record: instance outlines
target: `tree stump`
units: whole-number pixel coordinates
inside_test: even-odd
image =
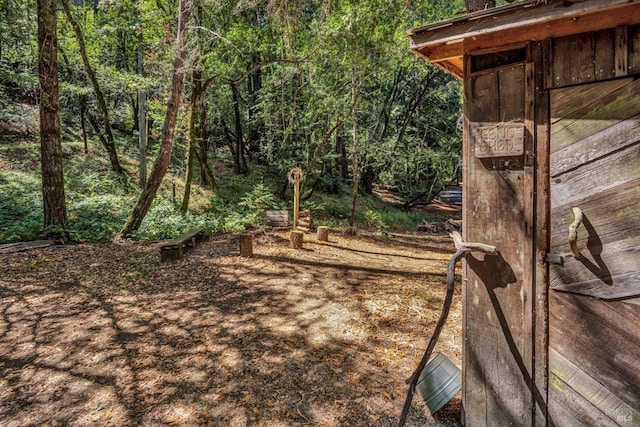
[[[252,245],[253,239],[253,234],[248,233],[240,235],[239,246],[240,256],[245,257],[252,257],[253,255]]]
[[[291,231],[290,238],[290,247],[296,249],[301,249],[302,247],[304,234],[302,231],[294,230],[295,231]]]
[[[330,228],[327,226],[318,226],[317,231],[317,240],[320,241],[326,242],[328,241],[329,233]]]
[[[348,236],[356,236],[357,234],[357,228],[354,226],[350,226],[345,229],[345,234]]]

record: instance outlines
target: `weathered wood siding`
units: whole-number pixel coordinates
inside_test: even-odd
[[[472,426],[530,425],[532,421],[532,400],[530,388],[532,379],[532,308],[531,281],[523,278],[530,270],[528,264],[532,258],[531,224],[527,219],[532,208],[525,189],[525,181],[530,181],[522,164],[510,167],[499,159],[485,159],[476,157],[472,129],[479,124],[526,123],[525,91],[527,71],[524,62],[465,78],[465,87],[464,187],[463,214],[465,240],[490,244],[499,247],[500,257],[471,254],[466,257],[463,292],[464,304],[463,407],[465,424]]]
[[[549,403],[549,423],[558,427],[573,426],[636,426],[640,425],[640,328],[640,309],[639,300],[629,301],[603,301],[581,295],[552,291],[550,296]]]
[[[640,41],[638,25],[558,39],[551,42],[551,66],[547,73],[547,87],[572,86],[550,91],[551,119],[550,141],[551,235],[550,251],[562,255],[565,261],[564,265],[550,264],[549,331],[549,377],[548,414],[550,424],[558,426],[640,426],[640,181],[640,80],[632,75],[640,73]],[[567,244],[568,227],[573,220],[572,207],[580,207],[584,214],[584,222],[578,229],[578,244],[582,257],[575,260]]]
[[[640,206],[640,97],[640,30],[637,24],[530,44],[526,62],[465,75],[464,205],[465,240],[496,245],[502,253],[500,258],[469,254],[466,259],[463,297],[465,342],[463,380],[464,423],[471,426],[538,425],[575,426],[607,425],[640,426],[640,214]],[[525,125],[525,156],[514,161],[476,153],[477,129],[493,125]],[[573,258],[566,239],[574,205],[582,209],[586,218],[578,230],[578,246],[584,256],[580,261]],[[539,254],[545,250],[565,257],[564,266],[540,262]],[[547,296],[547,282],[552,289]]]
[[[551,267],[551,288],[579,293],[605,299],[615,299],[640,295],[640,81],[630,78],[552,91],[551,167],[552,219],[551,252],[563,254],[565,261],[564,265]],[[572,257],[567,240],[568,227],[573,221],[572,207],[580,207],[584,214],[583,226],[578,228],[578,246],[583,256],[579,260]]]
[[[412,49],[464,80],[465,104],[463,218],[465,240],[497,245],[501,257],[467,254],[463,274],[463,423],[469,426],[640,426],[640,0],[550,0],[542,2],[523,2],[418,29],[411,34]],[[581,256],[574,257],[567,241],[573,207],[580,207],[585,215],[576,240]],[[564,265],[553,264],[562,256]]]
[[[638,48],[640,43],[640,25],[631,25],[552,39],[550,45],[550,53],[551,61],[547,66],[546,88],[556,88],[574,85],[607,80],[618,77],[622,77],[640,72],[640,52]]]

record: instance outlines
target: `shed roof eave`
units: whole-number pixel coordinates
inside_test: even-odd
[[[454,45],[459,48],[458,56],[463,54],[463,43],[465,39],[481,37],[526,28],[532,29],[564,20],[569,20],[578,16],[595,15],[607,10],[626,7],[640,4],[640,0],[575,0],[571,2],[556,0],[548,0],[544,2],[536,0],[527,1],[487,10],[416,28],[407,31],[411,44],[411,49],[424,53],[433,50],[440,50],[445,46]],[[519,31],[523,39],[536,39],[527,35],[526,31]]]
[[[507,12],[508,11],[530,7],[539,3],[539,0],[527,0],[526,2],[522,1],[510,4],[504,6],[491,8],[466,14],[452,18],[446,20],[428,24],[406,30],[407,36],[413,36],[425,32],[438,30],[442,28],[450,27],[456,24],[480,19],[488,16],[492,16]]]
[[[446,60],[434,60],[427,55],[423,52],[419,50],[415,50],[411,49],[415,52],[414,53],[432,63],[436,65],[445,71],[451,74],[455,77],[461,80],[463,79],[463,61],[461,57],[449,58]]]

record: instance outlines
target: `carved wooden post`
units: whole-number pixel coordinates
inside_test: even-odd
[[[293,226],[295,229],[298,225],[299,205],[299,189],[300,183],[304,178],[304,174],[301,168],[296,167],[290,170],[288,175],[288,179],[290,183],[294,185],[294,205],[293,216],[294,214],[293,222]]]
[[[318,226],[317,233],[317,240],[320,241],[326,242],[328,241],[329,233],[330,228],[327,226]]]
[[[292,230],[290,236],[290,247],[296,249],[301,249],[303,244],[304,233],[302,231],[294,230]]]
[[[240,256],[245,257],[253,257],[252,245],[253,239],[253,235],[249,233],[240,235],[239,246]]]

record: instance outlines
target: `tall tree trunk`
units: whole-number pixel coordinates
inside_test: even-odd
[[[171,154],[184,76],[184,65],[187,53],[188,21],[191,8],[191,0],[180,0],[179,5],[176,57],[174,65],[171,90],[162,133],[162,141],[159,153],[146,186],[139,198],[121,233],[121,237],[126,237],[138,229],[147,213],[168,168]]]
[[[349,224],[353,231],[355,231],[354,227],[358,188],[358,155],[357,114],[355,109],[352,116],[353,129],[352,127],[353,135],[353,184],[352,203],[351,214],[349,220]],[[358,97],[357,93],[358,89],[356,85],[357,81],[358,80],[354,69],[352,72],[352,105],[355,105]]]
[[[201,183],[207,182],[211,190],[215,192],[215,180],[207,162],[207,149],[205,140],[206,122],[206,112],[204,106],[204,95],[209,82],[205,83],[203,80],[203,68],[200,44],[200,39],[197,34],[195,41],[196,46],[193,53],[194,61],[192,75],[191,106],[191,112],[189,130],[189,145],[187,161],[187,167],[185,183],[185,190],[181,209],[187,212],[190,195],[190,191],[193,175],[193,163],[195,155],[199,163],[201,174]],[[202,4],[198,3],[194,11],[193,16],[196,25],[200,25],[200,19],[202,12]]]
[[[477,11],[495,7],[496,3],[495,0],[465,0],[465,4],[467,12],[470,13]]]
[[[228,146],[233,159],[234,159],[234,172],[238,175],[240,172],[240,165],[239,156],[236,155],[236,150],[234,144],[233,135],[227,125],[223,117],[220,115],[220,123],[225,140]]]
[[[200,176],[201,182],[208,182],[207,169],[209,169],[208,164],[208,154],[209,148],[208,137],[209,133],[208,128],[208,120],[207,115],[206,108],[203,104],[203,106],[200,117],[201,137],[198,146],[198,156],[201,166],[200,170],[201,178]],[[215,188],[215,181],[214,183],[213,183]],[[208,183],[211,185],[211,182]],[[214,191],[214,188],[211,189]]]
[[[257,54],[252,56],[252,66],[255,71],[251,74],[247,80],[248,96],[248,120],[249,124],[248,139],[248,143],[250,152],[254,152],[259,151],[261,134],[264,132],[264,122],[260,115],[260,110],[258,106],[258,97],[259,93],[262,88],[262,71],[258,66],[261,62],[259,57]]]
[[[186,212],[188,208],[190,197],[191,187],[193,172],[193,159],[195,155],[195,137],[192,133],[189,138],[188,145],[186,162],[185,183],[183,198],[181,205],[181,211]]]
[[[193,83],[191,101],[191,108],[192,110],[190,124],[190,143],[193,147],[193,154],[196,156],[200,166],[202,182],[207,184],[212,191],[215,191],[215,180],[207,161],[207,149],[205,140],[206,136],[206,112],[204,106],[205,87],[202,80],[202,71],[201,64],[198,64],[192,74]]]
[[[66,236],[68,226],[65,199],[59,112],[59,92],[57,46],[57,22],[55,0],[37,0],[39,58],[38,59],[38,74],[40,85],[40,130],[44,221],[45,232],[58,237]]]
[[[132,123],[131,132],[129,133],[133,134],[139,130],[139,121],[138,112],[139,114],[138,104],[137,93],[136,96],[130,95],[129,98],[131,107],[132,117]]]
[[[216,183],[212,172],[208,162],[208,129],[207,112],[204,103],[204,96],[205,92],[203,89],[202,95],[203,101],[200,116],[200,138],[198,142],[198,149],[197,153],[200,164],[201,178],[201,182],[205,182],[210,186],[211,191],[215,191],[216,187]]]
[[[82,94],[78,96],[78,100],[80,108],[80,117],[82,136],[83,139],[84,153],[88,155],[88,144],[86,128],[86,95]]]
[[[124,174],[125,170],[121,166],[117,154],[115,142],[111,127],[108,109],[94,71],[89,62],[88,58],[83,34],[81,29],[71,12],[69,5],[68,0],[60,0],[66,16],[74,31],[85,70],[91,82],[100,109],[102,114],[102,118],[105,131],[107,144],[105,146],[107,150],[111,164],[112,170],[118,173]]]
[[[239,101],[239,96],[237,86],[233,81],[230,84],[232,90],[235,125],[235,156],[234,163],[237,167],[236,173],[247,173],[248,169],[244,152],[243,138]]]
[[[137,113],[139,137],[139,184],[142,189],[146,186],[147,164],[146,154],[147,148],[147,131],[148,131],[145,108],[146,94],[143,89],[139,89],[137,96],[138,106]],[[142,28],[138,28],[138,35],[137,60],[138,75],[144,75],[144,62],[143,39],[143,35]]]
[[[101,131],[100,124],[97,119],[94,115],[91,110],[85,107],[85,111],[86,117],[89,121],[90,124],[102,145],[106,147],[108,143],[104,135]],[[86,99],[85,102],[86,104]]]
[[[139,136],[138,140],[139,150],[139,183],[140,187],[145,188],[147,180],[146,178],[147,172],[147,157],[146,159],[147,150],[148,128],[145,108],[146,94],[144,90],[139,90],[137,95],[138,99],[138,120]]]
[[[340,132],[336,132],[335,138],[336,142],[336,147],[335,151],[336,157],[336,165],[341,179],[345,180],[348,178],[348,163],[346,147],[344,137]]]
[[[192,114],[197,111],[196,120],[197,118],[196,127],[198,133],[196,141],[196,149],[195,153],[198,159],[200,166],[200,180],[201,184],[207,183],[211,191],[215,191],[216,183],[208,163],[208,126],[207,111],[205,105],[205,95],[208,87],[216,78],[210,78],[203,81],[201,41],[201,33],[198,32],[196,42],[197,46],[198,72],[198,78],[194,77],[193,90],[196,94],[194,99],[198,101],[192,104]],[[201,26],[201,19],[203,12],[203,2],[198,2],[196,7],[195,16],[196,21],[195,25]]]
[[[191,111],[189,129],[189,136],[186,163],[185,185],[182,203],[181,206],[181,211],[185,212],[187,211],[190,197],[193,169],[193,158],[195,154],[195,149],[199,135],[198,122],[199,111],[198,104],[198,99],[199,95],[198,90],[198,86],[202,87],[202,73],[199,62],[196,60],[192,74],[192,83],[193,85],[191,93]]]

